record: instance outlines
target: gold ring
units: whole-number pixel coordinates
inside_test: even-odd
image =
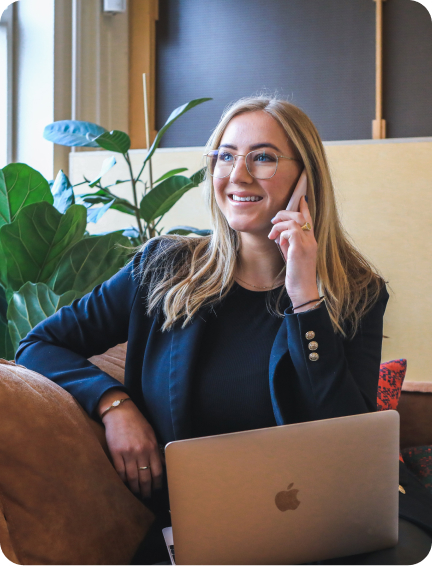
[[[141,470],[145,470],[149,469],[149,466],[145,466],[147,467],[140,467],[137,469]]]
[[[304,231],[311,231],[312,229],[311,225],[307,222],[302,226],[301,225],[301,229]]]

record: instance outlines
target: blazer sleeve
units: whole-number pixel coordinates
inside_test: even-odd
[[[383,318],[389,295],[384,286],[378,300],[361,320],[355,336],[351,339],[344,339],[341,335],[334,332],[329,314],[324,304],[314,310],[296,314],[286,314],[287,331],[289,352],[297,374],[296,390],[304,407],[307,408],[307,420],[317,420],[375,411],[377,406],[377,394],[383,334]],[[319,357],[315,362],[309,357],[312,352],[309,348],[310,341],[305,334],[312,330],[315,334],[313,340],[319,345],[315,351]]]
[[[34,327],[20,343],[16,356],[16,362],[47,377],[69,392],[90,415],[94,416],[96,408],[102,395],[110,389],[117,388],[127,391],[126,387],[88,361],[89,357],[103,353],[111,347],[128,340],[128,331],[130,314],[139,288],[139,278],[136,274],[149,251],[147,247],[143,253],[137,254],[130,263],[109,280],[95,287],[93,291],[63,308]]]

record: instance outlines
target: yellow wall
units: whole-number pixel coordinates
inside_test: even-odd
[[[413,381],[432,381],[432,373],[429,369],[432,331],[432,298],[429,287],[432,273],[432,240],[430,233],[432,226],[432,137],[420,140],[381,140],[361,142],[333,142],[325,144],[334,182],[343,224],[357,246],[375,265],[389,283],[391,297],[386,311],[384,333],[390,337],[383,342],[383,360],[406,357],[408,361],[407,379]],[[204,228],[209,227],[209,218],[198,188],[187,193],[164,218],[162,225],[166,228],[181,224]],[[199,148],[171,149],[157,150],[153,161],[154,178],[172,168],[189,167],[189,175],[200,168],[203,150]],[[70,171],[72,182],[82,181],[82,175],[92,178],[98,174],[102,162],[109,152],[92,152],[70,153]],[[93,233],[111,230],[133,224],[133,218],[110,210],[97,225],[92,226]],[[119,156],[119,164],[103,179],[107,182],[120,178],[127,178],[127,171]],[[131,155],[136,172],[146,152],[134,149]],[[120,184],[119,195],[131,198],[130,189]]]

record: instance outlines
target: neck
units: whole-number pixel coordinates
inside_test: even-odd
[[[285,265],[278,248],[274,241],[262,238],[264,237],[242,232],[239,234],[241,243],[235,274],[251,286],[262,287],[270,287],[282,284],[284,280],[284,272],[281,271]]]

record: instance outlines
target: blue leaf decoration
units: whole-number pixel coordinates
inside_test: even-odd
[[[130,238],[139,238],[140,236],[140,234],[137,228],[133,227],[131,227],[124,230],[123,229],[122,235],[127,237]]]
[[[93,140],[97,137],[106,132],[105,128],[93,123],[89,122],[74,120],[63,120],[54,122],[46,126],[44,130],[43,137],[49,141],[61,145],[72,147],[78,146],[81,147],[101,147]]]
[[[116,164],[116,160],[115,157],[109,157],[104,160],[102,164],[101,171],[97,177],[90,184],[89,182],[89,187],[93,188],[110,169]]]
[[[51,188],[52,193],[54,198],[54,207],[63,215],[69,207],[75,203],[73,188],[68,178],[61,169],[60,170]]]
[[[116,199],[114,199],[102,207],[92,208],[87,210],[87,222],[97,223],[100,219],[114,203]]]

